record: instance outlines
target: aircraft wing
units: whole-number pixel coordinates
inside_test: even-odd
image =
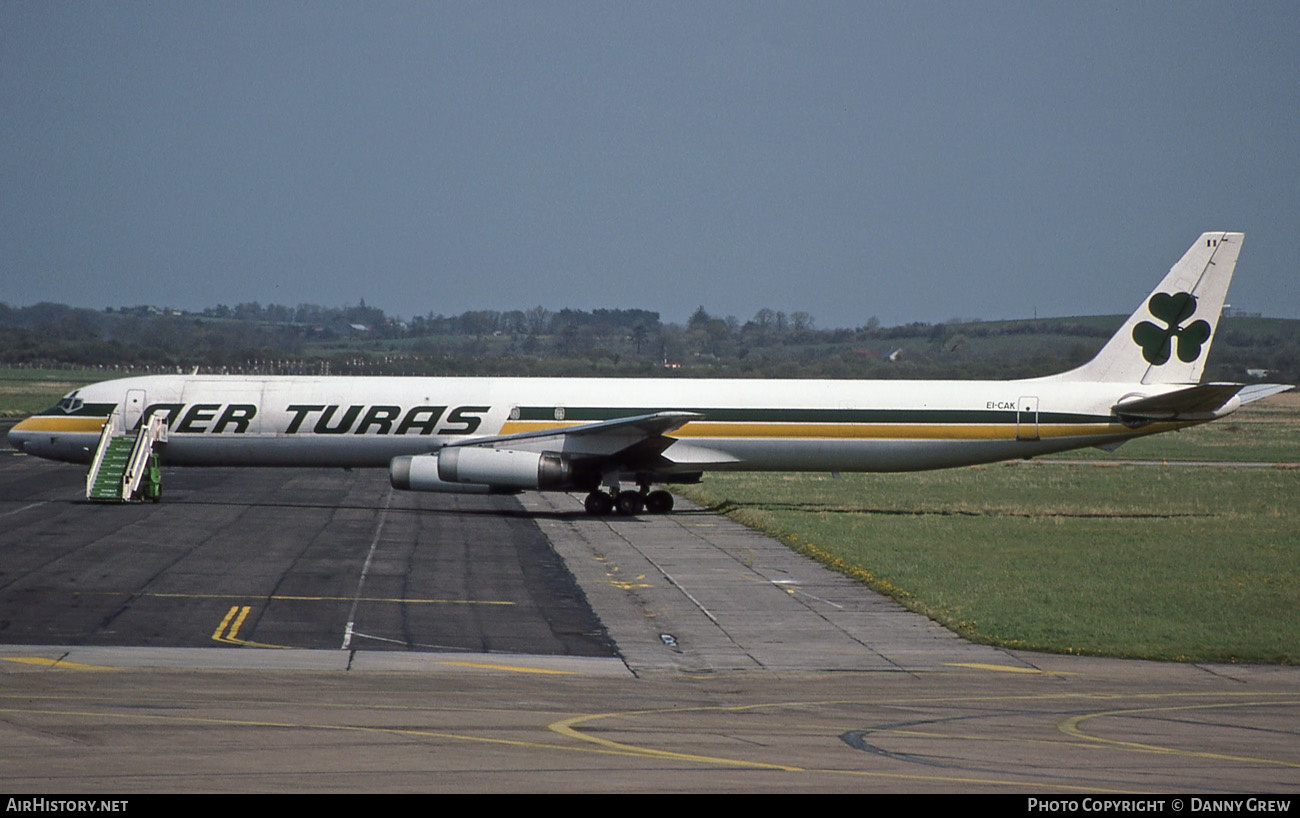
[[[1246,385],[1231,383],[1210,383],[1197,385],[1156,396],[1121,400],[1113,408],[1118,415],[1151,420],[1196,419],[1212,419],[1227,413],[1220,410],[1233,411],[1241,405],[1293,388],[1289,385],[1273,384],[1260,384]]]
[[[573,426],[470,439],[449,444],[444,448],[467,447],[501,448],[523,451],[557,451],[581,457],[609,457],[635,447],[640,451],[652,450],[656,454],[675,441],[665,436],[693,420],[701,419],[704,415],[683,411],[660,412]]]

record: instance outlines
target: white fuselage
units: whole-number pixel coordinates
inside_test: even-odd
[[[1135,428],[1120,423],[1111,410],[1122,397],[1161,395],[1175,386],[1061,381],[1050,378],[1009,381],[899,381],[651,379],[175,376],[129,378],[93,384],[76,391],[76,404],[42,413],[15,425],[9,436],[13,445],[34,456],[87,463],[107,418],[115,408],[126,430],[137,426],[142,415],[163,414],[170,430],[161,454],[166,465],[387,467],[394,456],[434,453],[448,444],[483,437],[562,428],[664,410],[693,412],[701,416],[671,433],[664,473],[712,470],[900,471],[938,468],[1024,457],[1108,443],[1191,424],[1158,421]]]

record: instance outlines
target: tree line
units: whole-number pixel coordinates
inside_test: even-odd
[[[605,375],[650,376],[909,378],[1013,378],[1047,374],[1080,364],[1094,354],[1119,325],[1123,317],[977,322],[912,323],[884,328],[872,317],[856,328],[819,329],[809,313],[761,309],[748,321],[712,315],[701,305],[684,324],[664,322],[657,312],[639,309],[473,310],[454,315],[428,314],[403,321],[362,303],[338,308],[247,303],[190,312],[147,306],[93,310],[46,303],[17,308],[0,302],[0,365],[113,367],[153,371],[184,371],[360,374]],[[1247,370],[1266,370],[1272,380],[1300,378],[1300,320],[1226,318],[1211,353],[1207,379],[1248,381]]]

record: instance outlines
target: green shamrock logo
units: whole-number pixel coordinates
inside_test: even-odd
[[[1148,308],[1152,316],[1164,322],[1166,326],[1162,328],[1148,321],[1141,322],[1133,330],[1132,337],[1137,344],[1142,347],[1144,360],[1154,365],[1162,365],[1169,361],[1171,353],[1171,341],[1176,338],[1177,358],[1184,363],[1191,363],[1200,356],[1203,344],[1211,337],[1211,326],[1204,320],[1198,320],[1184,327],[1179,326],[1196,312],[1197,299],[1187,291],[1174,294],[1158,293],[1152,296],[1148,303]]]

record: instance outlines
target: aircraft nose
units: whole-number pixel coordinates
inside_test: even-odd
[[[20,452],[24,450],[24,445],[31,433],[31,424],[30,419],[26,419],[14,425],[9,431],[7,435],[7,443],[14,449]]]

